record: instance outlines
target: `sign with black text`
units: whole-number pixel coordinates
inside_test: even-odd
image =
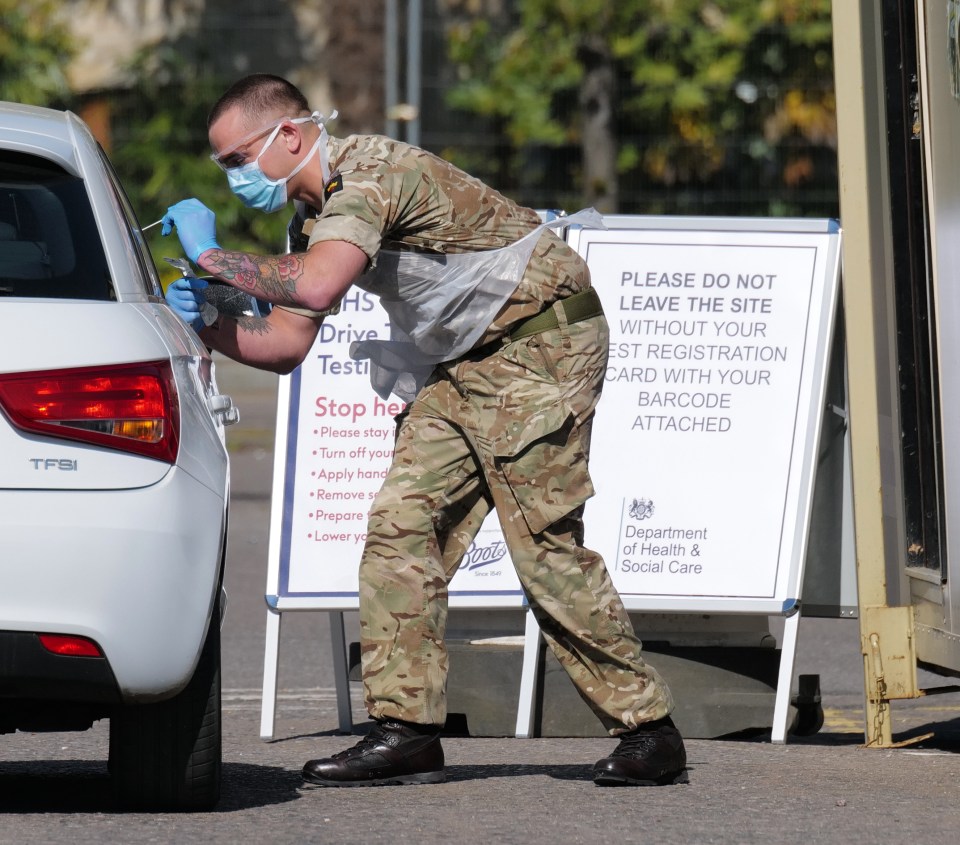
[[[798,598],[830,337],[835,309],[839,260],[839,230],[828,222],[653,218],[607,218],[608,230],[573,229],[568,240],[586,258],[610,326],[610,358],[592,437],[591,468],[598,490],[586,510],[586,543],[602,554],[626,605],[635,609],[788,611]]]

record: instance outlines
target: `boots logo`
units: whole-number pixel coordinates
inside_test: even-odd
[[[652,500],[648,499],[638,499],[634,498],[629,509],[629,514],[632,519],[642,520],[651,517],[654,513],[654,504]]]
[[[506,545],[501,539],[485,545],[479,545],[475,542],[472,543],[464,558],[467,570],[472,570],[495,563],[503,559],[508,551]]]

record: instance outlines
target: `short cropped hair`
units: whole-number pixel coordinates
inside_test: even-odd
[[[308,102],[300,90],[287,80],[281,77],[268,74],[253,74],[238,80],[225,92],[215,104],[208,115],[207,124],[208,129],[223,113],[236,106],[240,107],[250,123],[257,122],[265,112],[280,111],[291,117],[310,111]]]

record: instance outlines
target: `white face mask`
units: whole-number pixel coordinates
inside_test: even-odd
[[[306,165],[315,152],[319,149],[322,175],[325,184],[329,177],[329,167],[326,143],[328,137],[323,120],[336,118],[338,112],[334,111],[327,119],[318,111],[307,117],[293,119],[289,122],[298,123],[314,122],[319,126],[320,134],[317,140],[301,162],[285,177],[278,179],[271,179],[264,174],[258,162],[277,136],[284,121],[279,122],[267,139],[256,159],[248,164],[226,170],[229,185],[234,194],[248,207],[255,208],[271,213],[282,209],[288,202],[286,183]]]

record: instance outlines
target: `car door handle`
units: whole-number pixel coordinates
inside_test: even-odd
[[[212,413],[220,417],[224,425],[231,425],[239,422],[240,417],[239,410],[235,405],[231,397],[225,394],[215,394],[208,399],[208,406]]]

